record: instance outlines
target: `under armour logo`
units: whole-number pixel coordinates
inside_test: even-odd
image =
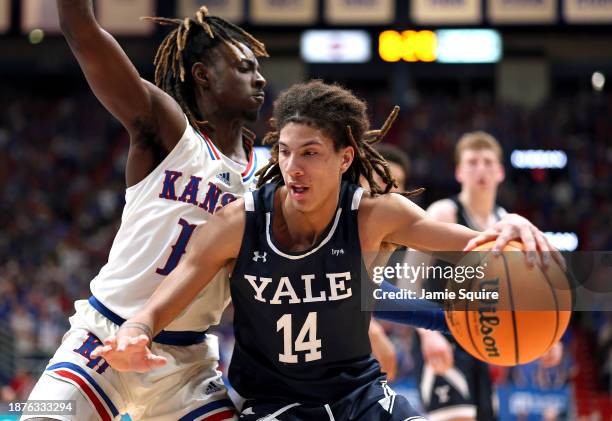
[[[342,249],[333,249],[333,247],[331,251],[333,256],[345,255],[344,254],[344,250]]]
[[[438,397],[439,403],[445,403],[449,401],[449,393],[450,387],[449,385],[445,385],[443,386],[435,387],[434,392]]]
[[[265,262],[267,261],[267,252],[263,252],[263,254],[262,254],[258,251],[254,251],[254,256],[252,260],[255,262],[258,262],[260,258],[263,262]]]

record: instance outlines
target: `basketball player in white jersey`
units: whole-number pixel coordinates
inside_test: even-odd
[[[454,344],[450,343],[442,334],[430,330],[418,329],[424,365],[419,377],[419,387],[423,403],[432,421],[492,421],[496,418],[493,401],[493,390],[487,364],[476,359]],[[479,231],[490,229],[507,212],[496,203],[497,191],[505,176],[502,160],[502,149],[497,140],[487,133],[479,131],[464,134],[456,145],[455,152],[456,171],[455,178],[461,185],[461,190],[458,196],[437,201],[431,204],[426,212],[433,218],[443,222],[458,223]],[[563,348],[559,341],[540,361],[548,366],[559,364]]]
[[[260,73],[257,57],[267,56],[264,45],[241,29],[217,17],[209,16],[204,6],[193,18],[182,20],[154,18],[155,22],[176,27],[162,42],[156,57],[156,86],[141,78],[117,42],[97,24],[90,0],[57,0],[62,30],[95,95],[123,125],[130,135],[130,145],[126,169],[126,200],[121,226],[114,241],[107,263],[91,283],[91,297],[75,303],[76,314],[70,318],[71,327],[28,399],[73,401],[74,414],[34,412],[22,416],[22,420],[113,420],[128,412],[134,420],[222,420],[235,418],[233,407],[216,367],[219,356],[217,339],[205,331],[218,322],[230,298],[224,273],[220,272],[214,282],[165,330],[155,337],[153,347],[172,362],[163,370],[148,374],[121,374],[112,369],[103,359],[90,357],[91,351],[100,343],[99,339],[112,334],[143,305],[163,279],[172,271],[188,248],[195,227],[204,223],[219,209],[241,196],[251,188],[257,166],[250,133],[242,127],[245,122],[254,121],[264,100],[265,80]]]

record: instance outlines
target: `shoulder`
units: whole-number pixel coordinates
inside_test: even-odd
[[[242,238],[245,227],[245,211],[243,199],[238,199],[214,213],[212,217],[205,223],[200,225],[196,229],[195,237],[193,248],[197,251],[191,256],[197,259],[203,254],[212,254],[226,258],[231,258],[236,256],[240,248]]]
[[[245,203],[246,196],[245,198],[238,198],[217,211],[216,211],[214,215],[215,219],[221,220],[227,223],[244,221],[246,208]],[[248,192],[247,195],[251,195]]]
[[[209,218],[207,222],[198,226],[197,230],[200,232],[205,232],[207,237],[211,238],[215,236],[219,239],[223,238],[225,240],[232,238],[232,235],[237,232],[242,231],[244,228],[246,218],[245,213],[245,203],[243,198],[239,198],[234,201],[219,209]]]
[[[426,216],[425,211],[409,199],[399,194],[392,193],[373,196],[368,192],[364,192],[364,196],[361,201],[359,208],[359,223],[365,225],[362,227],[370,230],[374,229],[382,234],[396,229],[398,225],[402,225],[409,224],[420,218]]]
[[[386,214],[398,212],[403,212],[407,209],[419,209],[421,208],[409,199],[397,193],[390,193],[373,196],[370,192],[364,190],[359,207],[359,213],[365,213]]]
[[[457,206],[453,200],[447,198],[432,203],[427,209],[427,214],[433,218],[439,221],[453,223],[457,223]]]
[[[187,123],[184,112],[174,98],[152,83],[143,79],[145,86],[149,92],[152,99],[151,104],[153,114],[155,117],[154,124],[159,132],[157,133],[164,148],[167,152],[171,151],[181,138],[185,132]]]

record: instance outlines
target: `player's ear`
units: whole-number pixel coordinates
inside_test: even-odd
[[[461,171],[459,163],[455,168],[455,177],[456,181],[460,184],[462,183],[462,178]]]
[[[342,152],[342,154],[341,173],[345,173],[348,170],[352,163],[354,158],[355,152],[354,148],[351,146],[347,146],[349,147],[344,148]]]
[[[499,183],[503,182],[505,179],[505,170],[504,166],[500,164],[499,167]]]
[[[210,86],[210,71],[204,64],[200,62],[196,62],[192,67],[191,72],[196,85],[203,87],[204,89],[208,89]]]

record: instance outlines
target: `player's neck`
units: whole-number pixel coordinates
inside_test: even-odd
[[[244,119],[236,117],[227,117],[227,113],[222,113],[220,109],[212,112],[202,113],[203,120],[208,122],[208,126],[205,130],[206,133],[220,151],[226,156],[237,162],[246,164],[248,158],[243,146],[243,131]]]
[[[471,215],[481,220],[487,220],[493,212],[494,210],[496,198],[496,191],[486,192],[488,191],[480,191],[476,192],[468,189],[463,188],[459,195],[459,199],[464,206]]]
[[[273,223],[273,230],[276,240],[285,248],[290,251],[297,252],[303,251],[312,247],[320,240],[321,236],[332,221],[335,215],[337,206],[337,200],[325,200],[323,204],[311,212],[305,212],[297,209],[293,204],[287,192],[286,188],[282,187],[277,193],[275,200],[275,215]]]

